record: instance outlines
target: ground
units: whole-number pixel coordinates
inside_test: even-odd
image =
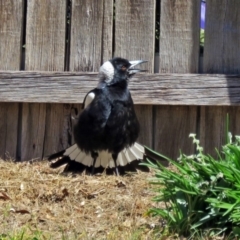
[[[92,176],[62,173],[62,169],[54,170],[50,168],[48,162],[43,161],[30,163],[28,162],[16,163],[9,161],[0,160],[0,239],[110,239],[155,239],[154,230],[160,224],[158,219],[150,217],[146,214],[148,209],[153,206],[152,197],[155,195],[147,180],[153,176],[152,172],[145,173],[141,172],[130,174],[122,177],[102,175],[96,176]]]

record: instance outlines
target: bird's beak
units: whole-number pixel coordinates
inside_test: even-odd
[[[140,64],[148,62],[149,61],[141,60],[136,60],[132,61],[129,61],[131,65],[128,69],[129,75],[131,76],[138,72],[144,72],[147,70],[144,70],[136,68],[135,67]]]

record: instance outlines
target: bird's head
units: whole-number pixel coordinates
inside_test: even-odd
[[[118,57],[117,57],[105,62],[100,68],[99,73],[100,80],[100,84],[112,85],[118,83],[125,81],[125,82],[135,74],[135,73],[139,72],[143,72],[146,70],[142,70],[135,67],[138,65],[147,62],[142,60],[129,61],[126,59]]]

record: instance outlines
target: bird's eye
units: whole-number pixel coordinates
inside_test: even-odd
[[[121,69],[121,70],[126,71],[127,67],[126,69],[126,66],[122,66]]]

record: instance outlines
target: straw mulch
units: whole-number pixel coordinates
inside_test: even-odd
[[[50,169],[48,163],[44,161],[31,163],[27,162],[17,163],[0,160],[0,236],[13,235],[20,231],[24,231],[25,236],[29,236],[33,235],[37,232],[41,233],[41,239],[153,239],[153,232],[155,227],[159,225],[158,220],[147,216],[146,212],[154,204],[151,200],[154,194],[147,180],[154,174],[152,172],[146,173],[141,172],[129,174],[122,177],[102,175],[96,176],[91,176],[66,173],[62,173],[62,169]]]

